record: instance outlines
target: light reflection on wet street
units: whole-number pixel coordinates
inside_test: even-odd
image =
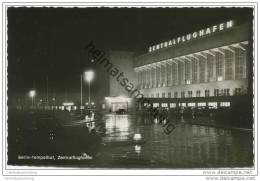
[[[208,167],[212,168],[217,167],[247,167],[253,165],[253,139],[252,132],[223,129],[205,126],[186,124],[179,124],[175,130],[169,135],[167,135],[163,132],[162,125],[143,120],[139,117],[130,115],[106,115],[105,118],[106,135],[103,139],[104,142],[114,142],[132,140],[135,134],[141,134],[142,139],[144,139],[147,143],[140,145],[122,145],[103,150],[100,156],[106,158],[110,157],[114,160],[128,160],[122,164],[126,167],[134,167],[139,164],[145,167],[150,167],[193,168],[204,168]],[[121,162],[116,162],[117,164]]]

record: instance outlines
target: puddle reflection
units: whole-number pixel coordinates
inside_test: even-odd
[[[224,167],[238,167],[253,166],[253,137],[251,132],[247,132],[227,130],[211,127],[186,124],[182,124],[179,126],[169,135],[163,133],[162,125],[156,121],[143,120],[138,117],[132,116],[108,115],[106,118],[105,125],[107,132],[107,136],[103,139],[111,141],[116,141],[127,140],[136,137],[140,137],[147,142],[142,146],[138,145],[119,147],[111,150],[112,154],[116,155],[121,154],[125,156],[127,151],[127,155],[134,155],[138,158],[146,160],[152,160],[152,162],[162,163],[170,167],[181,168]]]

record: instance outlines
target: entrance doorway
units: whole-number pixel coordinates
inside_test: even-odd
[[[112,112],[115,112],[119,110],[120,109],[124,109],[126,112],[128,109],[128,102],[113,102],[112,105]]]

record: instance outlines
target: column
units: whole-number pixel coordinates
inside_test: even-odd
[[[169,67],[169,72],[167,70],[167,75],[169,73],[169,77],[167,77],[167,86],[172,86],[173,84],[172,83],[173,81],[172,76],[173,72],[172,61],[168,61],[167,64],[168,62],[167,66]]]
[[[146,67],[146,72],[147,86],[145,87],[149,88],[150,84],[150,72],[148,64]]]
[[[185,75],[185,71],[186,73],[185,68],[185,61],[184,60],[182,61],[183,65],[183,75],[182,84],[186,85],[185,84],[186,76]]]
[[[235,50],[234,50],[232,62],[232,79],[235,80],[236,78],[236,61],[235,60],[236,54]]]
[[[213,80],[216,81],[216,56],[213,56]]]
[[[226,80],[226,57],[224,51],[222,51],[219,49],[222,53],[223,55],[223,80]]]
[[[160,88],[162,85],[162,63],[159,62],[158,64],[159,66],[160,73],[159,86]]]
[[[208,63],[207,58],[204,58],[203,62],[204,60],[205,62],[205,82],[206,82],[210,81],[208,79]]]
[[[196,63],[197,61],[197,83],[200,83],[200,60],[196,58],[195,59]]]
[[[175,72],[176,77],[175,80],[175,85],[179,85],[179,72],[178,61],[175,62],[176,70],[176,74]]]
[[[191,59],[189,60],[190,68],[190,83],[193,83],[193,73],[192,68],[193,70],[193,65],[194,61],[193,63]],[[186,77],[186,79],[187,79],[187,78]]]
[[[153,70],[151,66],[152,65],[149,65],[150,73],[150,88],[152,88],[153,84],[153,80],[152,82],[153,78]]]
[[[153,66],[154,70],[154,83],[153,87],[157,87],[157,74],[156,65]]]
[[[143,70],[144,72],[144,88],[146,88],[147,83],[146,74],[146,70],[145,66]]]
[[[164,62],[165,70],[165,77],[164,86],[167,86],[168,76],[167,66],[167,62]]]

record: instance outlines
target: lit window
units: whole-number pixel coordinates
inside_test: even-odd
[[[188,107],[195,107],[195,103],[188,103]]]
[[[162,103],[162,107],[165,107],[163,108],[168,107],[168,104],[166,103]]]
[[[239,48],[238,47],[235,51],[235,78],[237,79],[241,79],[246,78],[246,51],[243,50]]]
[[[159,103],[153,103],[153,107],[159,107]]]
[[[175,108],[176,107],[176,103],[170,103],[170,108]]]
[[[223,81],[223,76],[218,76],[217,79],[217,81]]]
[[[206,106],[206,102],[199,102],[198,105],[198,107],[205,107]]]
[[[186,103],[180,103],[178,104],[182,107],[186,107]]]
[[[230,102],[221,102],[220,105],[222,107],[230,107]]]
[[[233,52],[229,51],[230,50],[225,50],[225,80],[232,80],[233,78],[233,67],[232,63],[233,65],[234,56]]]
[[[217,102],[209,102],[208,105],[210,108],[217,108]]]
[[[220,54],[222,53],[217,52],[216,55],[216,73],[217,79],[218,81],[222,81],[223,80],[224,64],[224,55]]]

